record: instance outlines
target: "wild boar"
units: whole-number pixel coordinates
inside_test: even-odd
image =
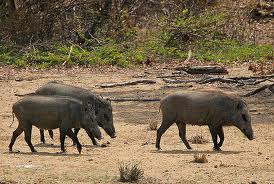
[[[13,133],[11,141],[9,145],[9,151],[12,151],[12,148],[17,137],[24,131],[25,136],[25,140],[30,148],[32,152],[37,152],[33,146],[31,142],[31,134],[33,125],[41,129],[51,130],[59,128],[60,132],[60,136],[61,148],[62,152],[66,152],[65,151],[64,143],[66,135],[76,142],[78,152],[81,153],[82,147],[76,135],[72,132],[71,128],[78,128],[82,127],[91,133],[97,138],[100,139],[101,137],[101,133],[95,120],[95,114],[94,110],[88,104],[84,104],[80,101],[76,99],[70,97],[56,96],[40,96],[37,95],[33,96],[27,96],[13,104],[12,109],[13,114],[15,115],[19,122],[17,129]]]
[[[99,126],[102,127],[111,138],[115,138],[116,136],[115,128],[113,122],[113,120],[112,107],[110,102],[102,98],[95,95],[90,91],[86,89],[69,85],[59,82],[55,81],[51,81],[44,85],[38,89],[33,93],[30,94],[35,95],[54,95],[69,96],[80,100],[85,103],[89,103],[94,105],[95,107],[95,112],[96,120]],[[97,146],[97,143],[92,134],[88,134],[91,139],[93,144]],[[79,129],[76,129],[75,132],[76,136],[79,131]],[[42,135],[43,137],[43,131],[41,131]]]
[[[227,94],[217,91],[184,91],[180,93],[171,94],[162,99],[160,103],[160,109],[162,113],[162,123],[157,131],[156,146],[157,149],[161,149],[160,146],[160,141],[161,137],[170,126],[175,122],[178,128],[180,137],[183,142],[188,149],[192,149],[188,142],[186,138],[186,124],[197,125],[207,125],[210,131],[214,145],[213,149],[218,151],[222,145],[224,141],[224,137],[223,126],[235,126],[240,129],[245,136],[250,140],[254,139],[253,131],[251,124],[251,117],[247,105],[243,100],[236,96]],[[217,140],[218,135],[220,140],[218,144]]]

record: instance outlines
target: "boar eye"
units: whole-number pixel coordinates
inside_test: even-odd
[[[245,122],[247,122],[247,118],[245,114],[242,114],[242,117]]]
[[[238,110],[242,109],[242,104],[240,103],[237,104],[237,108]]]
[[[108,122],[109,118],[108,116],[104,114],[104,117]]]

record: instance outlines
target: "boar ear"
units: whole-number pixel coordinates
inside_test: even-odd
[[[106,99],[111,105],[111,99],[107,98]]]
[[[242,102],[238,102],[237,105],[237,109],[240,110],[243,108],[243,103]]]

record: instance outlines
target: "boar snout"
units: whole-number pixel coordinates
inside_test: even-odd
[[[114,127],[109,127],[111,128],[107,127],[103,127],[103,128],[108,135],[112,138],[116,138],[116,134],[115,129]]]
[[[254,131],[250,131],[246,129],[243,129],[242,131],[246,137],[250,140],[256,139],[255,138],[253,132]]]
[[[114,134],[110,136],[112,138],[116,138],[117,136],[118,135]]]

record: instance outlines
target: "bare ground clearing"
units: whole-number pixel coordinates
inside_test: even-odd
[[[31,92],[50,80],[59,80],[66,83],[89,89],[105,97],[144,97],[148,98],[161,97],[173,92],[185,89],[189,90],[202,89],[218,89],[239,94],[243,94],[253,90],[264,83],[256,86],[248,86],[236,87],[236,84],[199,84],[191,83],[192,87],[187,84],[177,88],[160,88],[166,85],[161,79],[155,77],[165,74],[171,74],[170,70],[157,68],[143,69],[118,69],[114,68],[103,71],[87,69],[52,70],[44,71],[14,70],[7,68],[0,68],[0,131],[0,182],[15,183],[119,183],[118,161],[135,161],[140,163],[144,171],[144,183],[248,183],[252,181],[259,183],[274,183],[274,95],[267,90],[245,99],[249,105],[252,116],[254,132],[256,136],[256,140],[250,141],[235,127],[225,127],[225,141],[221,152],[212,152],[212,144],[208,128],[196,126],[187,126],[187,137],[202,135],[210,142],[202,145],[193,145],[193,151],[188,151],[180,140],[176,126],[172,126],[162,137],[162,151],[156,151],[155,144],[156,131],[147,130],[150,122],[161,122],[161,115],[158,110],[160,102],[127,102],[117,103],[113,102],[114,120],[118,135],[117,139],[110,139],[104,132],[105,138],[101,143],[110,141],[110,145],[105,148],[92,146],[88,136],[81,130],[79,134],[79,140],[84,146],[82,155],[78,155],[76,148],[72,146],[71,140],[67,139],[66,144],[68,153],[64,155],[56,154],[60,149],[59,134],[56,130],[52,147],[50,138],[46,135],[47,145],[39,144],[39,131],[34,127],[32,141],[36,146],[39,153],[31,154],[22,134],[14,145],[14,149],[22,151],[16,154],[9,154],[7,149],[12,133],[17,126],[17,119],[10,129],[9,124],[12,122],[11,105],[20,98],[13,95],[17,93],[23,94]],[[156,84],[143,85],[109,88],[100,88],[95,85],[110,82],[124,82],[141,77],[156,80]],[[193,154],[197,152],[206,154],[209,162],[204,164],[193,163]],[[253,75],[243,68],[229,68],[230,76],[245,76]],[[186,76],[185,78],[191,78],[194,76]]]

